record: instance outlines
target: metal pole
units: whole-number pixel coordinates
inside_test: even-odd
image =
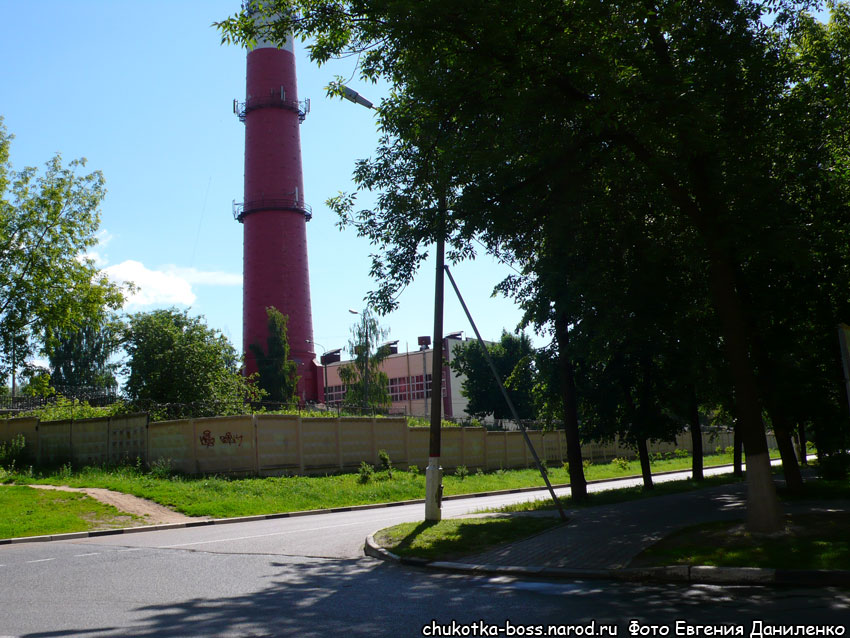
[[[437,521],[441,520],[442,478],[442,470],[440,466],[441,444],[442,398],[441,394],[442,378],[444,278],[444,222],[447,205],[445,195],[441,195],[439,200],[438,221],[439,227],[437,231],[433,350],[432,360],[431,406],[429,448],[429,461],[426,470],[426,501],[425,521]]]
[[[552,486],[536,452],[528,436],[525,426],[519,418],[514,405],[507,392],[501,380],[486,346],[458,288],[447,266],[443,266],[445,271],[473,329],[479,344],[501,392],[509,408],[514,419],[519,425],[526,444],[532,455],[536,465],[541,474],[553,500],[557,507],[562,520],[567,520],[564,510]]]

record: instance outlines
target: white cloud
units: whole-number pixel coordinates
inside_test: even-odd
[[[172,273],[149,269],[140,262],[133,260],[126,260],[121,263],[106,267],[102,270],[111,280],[119,284],[130,283],[135,284],[136,291],[128,295],[125,304],[125,309],[136,307],[159,305],[191,305],[196,299],[190,283],[184,279]]]
[[[192,284],[202,285],[225,286],[241,286],[243,279],[241,274],[229,273],[221,271],[202,271],[193,267],[187,268],[170,265],[163,267],[163,271],[181,278]]]
[[[242,286],[242,275],[218,271],[204,271],[193,268],[187,268],[170,265],[163,266],[157,269],[149,269],[143,263],[133,260],[126,260],[120,263],[103,268],[103,272],[114,282],[119,284],[132,283],[137,291],[127,295],[125,310],[148,306],[179,305],[191,306],[197,298],[192,288],[193,285],[234,286]]]

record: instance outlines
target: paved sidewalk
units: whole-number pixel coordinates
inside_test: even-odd
[[[463,558],[464,562],[475,564],[546,567],[577,569],[620,569],[628,566],[631,560],[649,546],[678,529],[708,521],[744,519],[746,507],[746,484],[739,483],[709,488],[701,491],[655,497],[606,506],[568,510],[569,523],[528,539]],[[835,510],[850,511],[850,501],[783,503],[785,512]]]
[[[434,569],[475,574],[491,574],[530,577],[720,584],[823,586],[850,586],[850,571],[832,570],[797,570],[732,567],[682,566],[629,568],[632,559],[658,540],[681,528],[716,520],[742,520],[746,513],[746,484],[738,483],[679,494],[655,497],[606,506],[567,510],[568,523],[527,539],[465,557],[460,562],[430,561],[419,559],[403,559],[377,545],[371,535],[366,540],[365,553],[376,558]],[[804,501],[782,504],[784,513],[830,511],[850,511],[850,500]]]
[[[568,524],[530,538],[465,558],[464,562],[479,564],[594,569],[613,569],[626,567],[631,560],[644,549],[677,529],[712,520],[741,518],[745,512],[745,484],[733,484],[690,493],[663,496],[598,507],[567,510]]]

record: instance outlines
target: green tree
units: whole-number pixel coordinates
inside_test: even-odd
[[[120,348],[120,342],[123,325],[117,319],[99,325],[91,323],[53,331],[45,340],[45,348],[49,361],[51,385],[59,387],[62,394],[69,393],[71,388],[83,388],[109,390],[117,388],[117,380],[115,374],[120,364],[111,360]]]
[[[266,309],[268,318],[268,333],[267,346],[265,350],[258,344],[251,344],[250,348],[256,358],[259,376],[256,383],[265,393],[264,399],[274,402],[290,403],[295,400],[297,392],[297,364],[289,358],[290,350],[287,331],[288,317],[272,306]]]
[[[360,313],[359,321],[351,327],[351,337],[348,348],[353,359],[339,367],[340,380],[346,387],[344,404],[347,408],[367,411],[388,409],[391,402],[389,391],[389,379],[381,369],[381,364],[388,354],[388,350],[380,346],[388,335],[388,330],[380,326],[377,320],[367,308]]]
[[[536,381],[536,372],[534,364],[535,353],[528,336],[523,333],[514,335],[503,330],[500,341],[487,346],[492,361],[521,419],[536,419],[533,391]],[[513,419],[512,415],[497,385],[478,341],[471,341],[463,348],[457,348],[451,366],[456,373],[466,375],[461,392],[469,401],[466,411],[477,418],[492,416],[496,419]]]
[[[395,90],[378,108],[383,138],[374,160],[360,162],[354,176],[361,188],[383,190],[373,210],[353,212],[353,197],[338,199],[345,220],[384,249],[373,267],[383,291],[409,279],[421,262],[423,243],[444,232],[458,255],[469,255],[471,238],[479,236],[492,253],[506,250],[534,268],[528,274],[547,279],[546,295],[560,350],[568,353],[577,321],[615,309],[616,303],[592,294],[593,274],[617,273],[617,251],[580,248],[572,235],[611,237],[625,250],[632,236],[653,239],[636,263],[644,265],[687,246],[686,268],[705,273],[705,297],[717,317],[714,341],[722,345],[735,400],[735,409],[748,460],[748,524],[753,531],[772,531],[782,525],[767,454],[763,412],[782,391],[764,370],[792,351],[774,347],[773,327],[783,327],[797,339],[823,332],[815,322],[809,331],[775,303],[762,303],[776,280],[796,299],[823,299],[825,316],[836,309],[833,299],[813,293],[811,280],[792,276],[799,265],[807,272],[818,247],[824,248],[821,265],[842,254],[833,238],[846,232],[846,174],[831,127],[816,127],[816,103],[795,88],[809,83],[794,39],[806,22],[804,10],[814,2],[783,0],[617,2],[540,0],[530,12],[525,2],[471,3],[387,1],[294,0],[263,5],[281,17],[272,26],[276,38],[290,30],[315,40],[310,53],[318,61],[359,52],[363,79],[392,81]],[[251,39],[257,33],[253,22],[244,14],[223,24],[225,38]],[[436,224],[431,183],[450,196],[446,224]],[[544,239],[575,250],[563,261],[552,248],[539,263],[532,252]],[[809,243],[823,228],[823,207],[834,231],[827,242]],[[836,96],[845,85],[831,80],[826,92]],[[649,329],[653,325],[642,312],[638,318]]]
[[[202,416],[241,413],[246,400],[256,400],[260,394],[251,381],[241,375],[239,358],[235,349],[219,331],[209,328],[201,317],[190,317],[187,312],[173,308],[129,315],[123,342],[128,359],[125,365],[126,380],[125,391],[130,400],[143,408],[160,404],[174,404],[185,407],[181,414]]]
[[[85,165],[85,159],[75,160],[64,166],[59,154],[48,161],[43,172],[31,167],[15,172],[9,160],[11,138],[0,120],[0,348],[0,375],[5,380],[11,373],[14,384],[16,371],[35,352],[42,337],[52,330],[60,330],[101,318],[110,309],[118,309],[123,300],[120,289],[99,272],[86,252],[97,243],[96,233],[99,225],[99,206],[105,194],[104,179],[99,171],[86,174],[78,174]]]

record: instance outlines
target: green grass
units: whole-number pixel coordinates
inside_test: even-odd
[[[741,522],[720,522],[686,528],[663,539],[636,557],[631,566],[641,567],[667,565],[696,565],[806,569],[833,569],[850,570],[850,512],[821,512],[788,516],[786,533],[774,536],[754,535],[746,533]]]
[[[418,499],[425,498],[425,476],[395,469],[391,479],[385,471],[377,472],[368,483],[360,484],[355,474],[308,477],[228,478],[219,476],[205,477],[176,476],[160,477],[144,472],[137,466],[110,468],[87,467],[77,471],[67,466],[50,472],[13,473],[0,480],[22,484],[40,483],[78,487],[102,487],[149,499],[191,516],[229,517],[338,507]],[[448,496],[527,487],[541,487],[545,484],[536,469],[471,473],[462,479],[448,472],[444,477],[444,494]],[[639,473],[639,464],[635,461],[623,468],[616,464],[592,465],[584,471],[588,479],[615,478]],[[690,458],[679,458],[655,463],[653,467],[658,471],[690,468]],[[554,484],[569,482],[568,472],[562,466],[549,469],[550,481]],[[729,455],[706,456],[706,466],[731,462]]]
[[[448,519],[435,522],[405,523],[381,530],[375,536],[375,541],[381,546],[402,557],[414,557],[429,560],[448,560],[487,549],[496,545],[521,539],[546,530],[563,523],[558,519],[534,517],[515,517],[511,518],[486,518]]]
[[[0,538],[10,538],[48,534],[53,534],[123,527],[138,521],[138,518],[119,512],[116,508],[101,503],[83,494],[42,490],[21,486],[0,486],[0,510],[4,513],[0,519]]]
[[[623,488],[616,488],[590,493],[586,502],[575,502],[569,497],[559,498],[563,507],[592,507],[619,503],[653,497],[680,493],[743,481],[743,478],[734,476],[730,473],[706,478],[702,481],[687,479],[657,483],[652,490],[645,490],[642,486]],[[530,512],[556,509],[552,498],[516,503],[489,510],[495,512]]]

